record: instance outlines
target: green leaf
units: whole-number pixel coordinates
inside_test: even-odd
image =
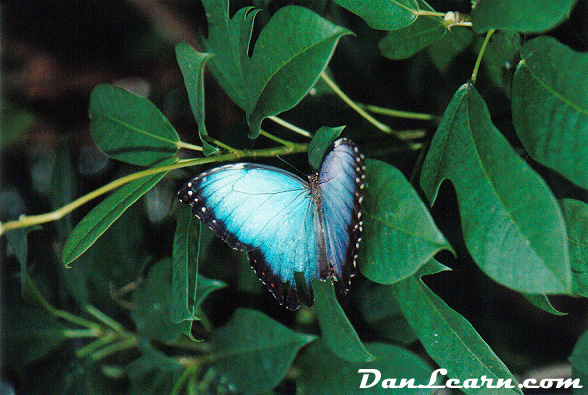
[[[572,291],[580,296],[588,297],[588,204],[574,199],[562,199],[561,203],[567,226],[567,232],[570,251],[570,256],[572,276]]]
[[[263,392],[271,390],[284,376],[299,349],[315,339],[315,336],[297,333],[280,324],[261,313],[253,310],[243,309],[238,309],[228,323],[214,332],[211,340],[213,345],[213,353],[216,357],[214,364],[226,377],[229,382],[234,384],[240,390],[246,392]]]
[[[250,138],[259,136],[261,123],[265,117],[278,114],[293,107],[305,96],[315,83],[331,57],[338,41],[343,35],[352,34],[349,30],[335,25],[306,8],[295,6],[288,6],[279,9],[273,16],[261,32],[244,73],[251,83],[250,106],[246,111],[248,122],[251,129]]]
[[[328,21],[308,9],[297,6],[286,6],[279,9],[262,30],[249,57],[249,47],[253,22],[257,10],[253,11],[248,7],[240,9],[230,20],[228,16],[228,6],[226,1],[208,0],[203,2],[207,13],[209,28],[209,37],[203,40],[206,51],[216,54],[209,63],[215,76],[228,95],[245,111],[250,128],[249,137],[255,138],[259,135],[261,122],[266,117],[278,114],[295,106],[310,90],[327,64],[340,37],[351,32]]]
[[[416,20],[419,9],[419,2],[416,0],[369,0],[365,1],[359,0],[335,0],[336,3],[362,18],[370,27],[380,30],[396,30],[408,26]]]
[[[471,17],[472,25],[473,29],[478,33],[484,32],[490,29],[501,29],[512,30],[527,33],[536,33],[545,31],[554,27],[568,17],[576,0],[476,0],[473,5]]]
[[[77,186],[76,172],[73,167],[70,155],[70,141],[67,139],[59,145],[56,153],[55,160],[51,177],[51,189],[49,193],[49,197],[52,209],[57,210],[73,201],[75,198]],[[56,221],[56,225],[59,235],[58,241],[65,242],[73,228],[72,216],[68,214],[60,220]]]
[[[309,144],[308,153],[309,162],[312,168],[316,170],[320,169],[323,159],[330,145],[339,137],[345,126],[335,127],[334,128],[324,126],[319,128]]]
[[[168,257],[155,263],[150,269],[146,280],[133,294],[133,309],[131,312],[132,317],[137,329],[145,338],[152,340],[157,340],[164,343],[174,341],[183,332],[190,328],[192,322],[183,322],[179,325],[170,321],[171,293],[171,261]]]
[[[425,266],[420,273],[393,285],[396,299],[404,315],[417,335],[423,346],[432,359],[449,372],[448,376],[458,379],[463,383],[467,379],[485,376],[496,384],[498,380],[511,380],[511,384],[516,387],[511,389],[504,388],[491,390],[493,394],[522,394],[516,383],[515,379],[507,368],[464,317],[452,309],[423,283],[420,277],[426,275],[435,273],[444,269],[437,262],[432,261],[429,265]],[[473,390],[466,393],[484,393],[484,390]]]
[[[393,60],[408,58],[415,54],[432,43],[437,41],[444,37],[447,31],[443,18],[436,16],[424,15],[426,16],[420,16],[410,25],[397,30],[389,31],[385,37],[379,43],[379,47],[383,56]],[[434,11],[427,3],[421,2],[425,4],[420,4],[420,8],[429,11]]]
[[[575,374],[573,376],[575,377],[588,378],[588,332],[585,332],[579,339],[572,353],[569,358],[569,362],[570,361]],[[579,384],[583,385],[585,391],[586,387],[586,382],[582,379]],[[574,394],[586,393],[584,392],[576,392],[574,389]]]
[[[203,152],[206,157],[218,150],[207,142],[208,134],[205,123],[205,101],[204,78],[204,67],[207,60],[213,55],[208,53],[200,53],[186,43],[183,42],[176,45],[175,49],[178,63],[184,78],[184,82],[187,90],[191,108],[198,125],[198,130],[203,146]]]
[[[434,137],[424,163],[421,178],[421,187],[432,204],[435,200],[439,186],[444,179],[450,179],[456,190],[465,242],[468,250],[479,267],[495,281],[517,291],[535,294],[568,293],[571,287],[570,266],[565,226],[559,205],[549,188],[536,172],[521,159],[491,122],[488,110],[482,98],[470,83],[461,87],[454,96]]]
[[[191,331],[191,324],[193,320],[198,320],[196,313],[200,305],[207,295],[216,290],[227,286],[223,282],[206,278],[198,273],[198,265],[200,241],[200,223],[192,213],[191,207],[182,205],[179,210],[176,231],[174,236],[172,260],[173,266],[170,318],[171,322],[178,323],[189,320],[188,325],[183,325],[184,334],[194,340]]]
[[[374,282],[385,284],[391,284],[413,275],[439,251],[444,249],[453,250],[436,226],[428,210],[416,192],[400,171],[387,163],[376,160],[366,160],[366,187],[362,210],[364,223],[362,239],[365,241],[360,244],[359,261],[359,268],[362,274]]]
[[[443,72],[447,71],[454,58],[468,47],[472,41],[475,35],[470,28],[455,26],[457,27],[452,27],[451,34],[446,34],[439,40],[433,43],[427,47],[427,51],[432,61],[439,70]]]
[[[178,323],[185,320],[192,320],[196,319],[195,315],[194,296],[197,291],[198,263],[198,251],[200,228],[199,222],[192,213],[191,207],[183,204],[178,211],[176,231],[174,236],[172,258],[173,265],[172,288],[172,298],[170,310],[170,320],[175,323]]]
[[[521,50],[522,59],[514,75],[512,100],[513,122],[517,133],[525,148],[533,158],[542,164],[555,170],[574,183],[588,190],[588,110],[588,79],[584,77],[588,72],[588,54],[575,52],[551,37],[539,37],[528,42]]]
[[[302,371],[298,380],[301,392],[305,394],[327,395],[334,394],[340,395],[371,394],[386,394],[395,393],[394,389],[382,388],[383,380],[390,378],[396,378],[395,385],[399,385],[402,379],[408,380],[404,388],[395,391],[399,394],[433,394],[437,389],[411,388],[420,385],[428,385],[432,371],[431,367],[417,355],[405,349],[391,344],[375,343],[366,344],[367,350],[378,358],[371,362],[357,362],[353,363],[339,358],[321,341],[317,341],[306,348],[296,363]],[[382,376],[380,382],[372,387],[360,389],[360,385],[364,374],[357,371],[361,369],[375,369],[380,371]],[[366,384],[370,385],[374,379],[374,374],[369,374]]]
[[[238,106],[246,111],[250,106],[248,79],[244,73],[244,57],[248,57],[248,50],[255,16],[259,10],[252,10],[252,7],[245,7],[240,9],[234,14],[233,18],[229,18],[229,0],[202,0],[208,21],[208,38],[202,38],[203,49],[207,52],[214,54],[208,64],[217,80],[223,89]]]
[[[66,335],[67,327],[48,314],[37,309],[29,308],[22,306],[15,308],[14,306],[9,309],[4,311],[3,318],[3,331],[7,331],[3,334],[3,358],[4,362],[13,367],[22,367],[46,356],[58,347],[63,341],[67,339]]]
[[[523,293],[523,296],[531,303],[538,308],[552,314],[560,316],[566,315],[567,313],[560,312],[559,310],[555,309],[545,294],[533,294]]]
[[[62,259],[66,266],[73,261],[83,253],[120,217],[123,212],[149,190],[167,174],[167,172],[161,172],[153,175],[141,178],[133,181],[119,188],[95,207],[77,224],[63,248]],[[167,164],[175,162],[174,160],[163,163]]]
[[[368,352],[351,324],[347,318],[336,297],[334,291],[333,283],[330,281],[323,281],[316,279],[311,282],[315,296],[315,309],[320,327],[322,337],[332,353],[345,360],[352,362],[368,362],[372,361],[376,358]]]
[[[91,121],[90,129],[93,140],[102,151],[112,158],[136,165],[147,166],[171,157],[177,152],[179,139],[176,131],[163,114],[149,100],[112,85],[101,84],[95,87],[91,93],[89,111]]]

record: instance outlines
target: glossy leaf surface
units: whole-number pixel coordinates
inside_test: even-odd
[[[296,354],[301,347],[314,340],[314,336],[301,334],[293,331],[255,310],[238,309],[228,323],[214,332],[212,339],[215,353],[218,357],[214,364],[226,377],[228,381],[242,391],[249,392],[262,392],[269,391],[283,378]]]
[[[470,253],[479,267],[494,280],[510,288],[527,293],[568,293],[571,287],[571,280],[568,249],[563,218],[558,203],[548,187],[538,174],[521,159],[491,122],[488,110],[482,98],[472,85],[466,84],[461,87],[454,96],[434,137],[423,167],[421,178],[421,187],[430,201],[434,203],[441,181],[450,179],[456,190],[465,242]]]
[[[397,30],[409,25],[416,20],[419,5],[417,0],[369,0],[365,1],[359,0],[335,0],[336,3],[362,18],[370,27],[380,30]]]
[[[539,37],[525,44],[521,50],[522,59],[517,68],[513,82],[512,106],[515,129],[525,148],[533,158],[544,165],[553,169],[577,185],[588,189],[588,113],[588,54],[574,51],[550,37]]]
[[[445,249],[451,250],[451,247],[437,228],[428,210],[416,192],[400,171],[387,163],[376,160],[366,160],[366,186],[362,211],[364,224],[359,256],[359,268],[362,274],[371,280],[383,284],[391,284],[408,277],[415,273],[439,251]]]
[[[588,204],[579,200],[571,199],[563,199],[561,202],[564,215],[566,221],[571,263],[572,279],[572,288],[573,292],[584,297],[588,297]]]
[[[428,384],[432,370],[430,366],[418,356],[407,350],[391,344],[377,343],[370,343],[366,345],[369,352],[377,357],[373,362],[358,362],[354,363],[341,359],[332,353],[322,341],[317,341],[304,350],[298,361],[299,367],[302,371],[299,381],[304,393],[322,395],[336,394],[345,395],[354,395],[359,393],[372,394],[388,394],[395,391],[402,394],[434,394],[435,389],[412,388],[392,389],[382,387],[383,380],[390,378],[397,378],[395,384],[399,385],[402,378],[413,380],[411,384],[415,386]],[[360,389],[363,374],[358,373],[358,369],[376,369],[380,371],[382,378],[378,384],[370,387]],[[366,384],[372,384],[374,375],[370,374]]]
[[[134,203],[158,182],[164,177],[167,172],[162,172],[156,174],[138,179],[127,184],[119,188],[95,207],[77,224],[63,248],[62,258],[65,265],[69,264],[87,250],[110,226],[113,222],[117,220],[126,209]]]
[[[266,117],[278,114],[296,105],[310,90],[327,64],[339,39],[344,35],[352,33],[346,29],[335,25],[306,8],[295,6],[281,7],[262,30],[249,57],[252,26],[257,11],[250,8],[242,8],[229,20],[228,15],[228,5],[226,1],[209,0],[204,2],[209,24],[209,37],[203,41],[207,51],[216,54],[210,61],[211,68],[219,82],[230,96],[246,113],[250,129],[249,137],[255,138],[259,135],[261,122]]]
[[[212,55],[207,53],[202,53],[197,51],[187,43],[183,42],[176,45],[176,55],[178,63],[183,75],[185,84],[188,94],[190,105],[198,126],[198,130],[203,146],[203,153],[207,156],[218,150],[207,141],[208,134],[205,123],[205,102],[204,79],[204,68],[207,61]]]
[[[314,305],[321,330],[321,335],[331,352],[341,358],[351,362],[369,362],[374,360],[374,356],[369,353],[359,338],[355,330],[347,318],[335,295],[333,284],[330,280],[324,281],[316,279],[312,281],[315,297]]]
[[[452,309],[423,283],[420,277],[445,270],[444,266],[433,260],[416,275],[393,285],[396,299],[405,317],[417,335],[423,346],[432,359],[448,371],[448,377],[459,379],[462,383],[467,379],[485,376],[495,384],[499,379],[505,380],[510,379],[515,388],[510,389],[504,388],[490,390],[496,394],[523,394],[517,385],[514,377],[467,320],[461,315]],[[484,390],[466,390],[466,393],[484,393]]]
[[[177,145],[179,138],[176,131],[163,114],[147,99],[111,85],[101,84],[93,89],[90,99],[89,115],[91,120],[90,129],[94,143],[105,153],[112,158],[136,165],[147,166],[171,157],[177,152]]]
[[[551,29],[568,17],[572,7],[577,0],[478,0],[474,2],[472,12],[472,24],[473,28],[476,32],[481,33],[491,29],[503,29],[529,33],[536,32],[542,32]]]

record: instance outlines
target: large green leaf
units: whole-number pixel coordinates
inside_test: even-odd
[[[435,393],[436,389],[418,388],[418,385],[428,385],[432,371],[431,367],[419,357],[411,352],[395,345],[379,343],[370,343],[366,345],[368,351],[378,358],[372,362],[357,362],[353,363],[339,358],[321,341],[317,341],[304,350],[297,362],[298,367],[302,370],[298,382],[301,390],[306,394],[326,395],[385,394],[395,393],[402,394],[417,394],[422,395]],[[369,372],[365,384],[367,388],[360,388],[364,374],[357,372],[361,369],[379,370],[381,374],[381,380],[372,386],[374,374]],[[405,386],[399,389],[383,388],[384,379],[396,378],[394,384],[400,386],[402,379],[406,379]]]
[[[396,299],[404,315],[415,332],[427,352],[435,362],[448,371],[448,376],[457,379],[462,383],[467,379],[485,377],[491,380],[494,386],[498,380],[509,380],[515,388],[503,388],[490,390],[486,388],[474,389],[464,389],[465,393],[522,394],[516,383],[515,379],[506,367],[466,319],[458,313],[452,309],[423,283],[420,277],[442,271],[445,267],[433,260],[416,275],[392,285]]]
[[[413,275],[438,252],[443,249],[451,250],[451,246],[437,228],[428,210],[416,192],[400,171],[387,163],[376,160],[366,160],[366,185],[364,201],[362,208],[364,222],[363,227],[363,241],[360,245],[359,268],[362,274],[373,281],[384,284],[391,284]]]
[[[336,3],[362,18],[370,27],[380,30],[396,30],[408,26],[416,20],[419,7],[419,2],[415,0],[335,0]]]
[[[172,259],[172,284],[170,312],[169,319],[175,323],[197,320],[196,312],[199,306],[209,293],[210,293],[227,285],[220,281],[206,278],[198,273],[198,265],[200,241],[200,223],[192,213],[191,207],[184,205],[179,209],[176,231],[174,237]],[[191,325],[183,325],[184,334],[192,338]]]
[[[332,281],[322,281],[316,278],[312,283],[315,296],[315,300],[314,304],[321,331],[322,337],[332,353],[343,359],[352,362],[369,362],[374,360],[374,356],[368,352],[339,304],[335,295]]]
[[[177,152],[179,139],[176,131],[163,114],[149,100],[112,85],[101,84],[95,87],[91,93],[89,111],[91,121],[90,126],[92,137],[97,146],[110,157],[132,164],[147,166],[171,157]]]
[[[473,5],[472,16],[471,15],[473,29],[478,33],[484,32],[490,29],[502,29],[511,30],[528,33],[545,31],[554,27],[568,17],[571,9],[577,0],[476,0]]]
[[[563,199],[561,202],[564,216],[566,221],[572,274],[572,291],[577,294],[588,298],[588,204],[574,199]]]
[[[295,106],[310,90],[327,64],[340,37],[351,32],[328,21],[308,9],[297,6],[288,6],[280,8],[262,30],[249,57],[249,44],[253,22],[256,12],[244,7],[236,13],[232,19],[228,19],[228,6],[225,1],[207,0],[204,4],[207,14],[209,26],[209,37],[203,40],[207,51],[216,54],[210,61],[211,68],[217,79],[236,104],[245,110],[250,128],[249,136],[254,139],[259,135],[261,122],[266,117],[278,114]]]
[[[448,31],[443,18],[439,16],[434,16],[427,15],[423,16],[419,16],[414,22],[407,26],[397,30],[389,31],[385,37],[379,43],[379,47],[382,55],[392,60],[403,59],[410,57],[419,51],[432,43],[441,39]],[[434,11],[429,5],[419,0],[419,8],[429,11]]]
[[[207,142],[208,135],[205,123],[205,102],[204,79],[204,67],[207,60],[213,55],[206,53],[200,53],[186,43],[183,42],[176,45],[176,55],[178,63],[184,78],[184,81],[188,94],[190,105],[198,126],[198,130],[203,146],[203,153],[207,156],[215,152],[217,149]]]
[[[526,149],[535,160],[555,170],[571,181],[584,188],[588,188],[588,112],[588,54],[575,52],[551,37],[539,37],[525,44],[521,51],[522,59],[518,66],[514,77],[512,98],[513,122],[517,133]]]
[[[194,315],[194,297],[197,291],[198,263],[198,254],[200,227],[199,222],[192,213],[191,207],[183,204],[178,211],[176,230],[174,236],[172,256],[173,273],[172,278],[172,298],[170,310],[170,321],[177,323],[186,320],[192,320],[197,318]]]
[[[213,344],[213,352],[216,357],[214,364],[225,376],[229,382],[234,384],[240,390],[246,392],[263,392],[268,391],[276,385],[285,375],[298,350],[306,344],[314,340],[315,336],[301,334],[293,331],[257,311],[245,309],[238,309],[228,323],[214,332],[211,340]]]
[[[518,291],[535,294],[548,293],[569,293],[571,286],[571,276],[565,224],[558,203],[548,187],[538,174],[521,159],[491,122],[488,110],[482,98],[470,83],[461,87],[454,96],[434,137],[422,169],[421,186],[432,204],[435,200],[439,186],[444,179],[450,179],[456,189],[466,246],[478,266],[495,281]]]
[[[167,174],[167,172],[161,172],[153,175],[141,178],[131,182],[119,188],[90,211],[76,226],[71,233],[69,238],[64,245],[62,255],[62,259],[65,265],[69,264],[83,253],[110,227],[113,222],[117,220],[126,209],[134,203],[149,190]]]

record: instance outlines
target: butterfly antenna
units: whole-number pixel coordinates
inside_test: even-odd
[[[306,177],[308,175],[301,171],[296,167],[290,163],[286,160],[277,155],[278,160],[279,159],[302,177]]]

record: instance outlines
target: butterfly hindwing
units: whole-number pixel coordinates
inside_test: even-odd
[[[302,272],[308,284],[314,278],[319,276],[317,265],[318,248],[314,234],[312,203],[307,183],[290,173],[275,167],[246,163],[222,166],[201,174],[190,181],[179,191],[179,197],[182,202],[192,205],[194,213],[220,237],[232,247],[241,250],[247,250],[251,265],[280,303],[285,303],[291,310],[299,306],[294,277],[296,271]],[[290,283],[285,297],[281,283]]]
[[[326,156],[322,164],[319,176],[319,185],[321,189],[324,224],[326,238],[327,256],[332,267],[333,274],[337,279],[340,290],[344,293],[349,289],[350,279],[355,273],[355,262],[362,229],[361,216],[361,207],[365,177],[364,173],[365,169],[363,157],[359,152],[357,148],[350,140],[343,138],[334,142],[332,149]]]

